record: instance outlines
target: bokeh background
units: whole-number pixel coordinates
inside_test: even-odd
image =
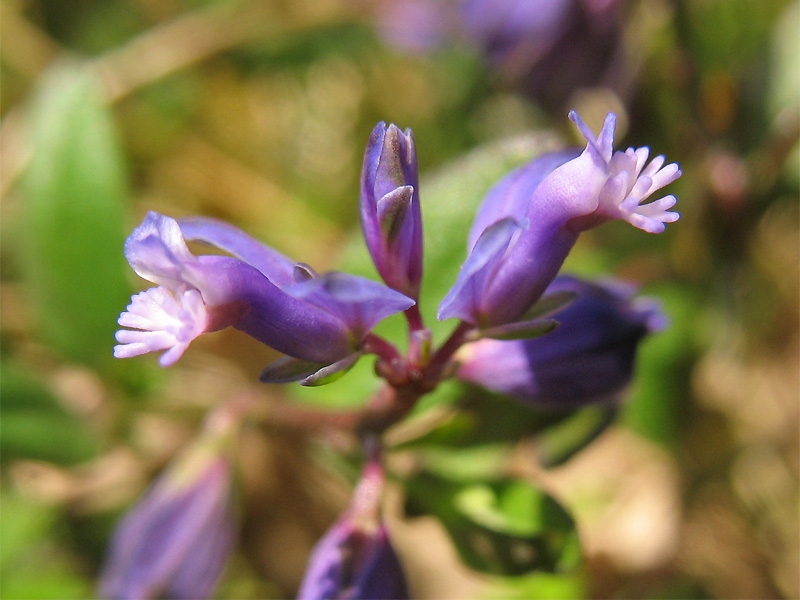
[[[583,10],[520,39],[514,28],[490,30],[492,10],[466,26],[436,2],[362,2],[339,0],[3,0],[0,4],[0,103],[2,419],[0,427],[0,595],[5,598],[90,598],[112,523],[195,430],[207,409],[241,392],[285,399],[287,390],[253,384],[273,353],[240,334],[226,331],[197,341],[176,367],[161,370],[152,356],[116,362],[111,357],[116,316],[143,285],[123,262],[122,241],[149,209],[177,216],[200,214],[224,218],[316,270],[332,269],[356,249],[358,181],[364,142],[379,119],[415,130],[423,181],[423,211],[459,198],[425,191],[425,182],[494,148],[556,146],[578,141],[565,115],[575,107],[596,131],[608,109],[619,113],[619,145],[646,145],[680,164],[685,174],[668,191],[677,195],[682,219],[660,236],[647,236],[617,222],[583,236],[567,266],[574,273],[624,276],[661,300],[673,324],[643,346],[638,375],[619,421],[585,450],[559,469],[522,466],[576,515],[586,555],[585,579],[560,594],[604,598],[799,598],[798,395],[798,105],[800,97],[800,4],[782,0],[657,0],[578,2]],[[268,425],[247,431],[240,442],[243,538],[219,591],[220,598],[282,598],[295,594],[309,549],[347,501],[348,483],[309,454],[305,435],[285,426]],[[556,589],[504,589],[459,565],[447,538],[432,519],[405,520],[394,507],[393,530],[418,597],[546,597]],[[435,237],[449,227],[439,219],[426,234]],[[343,387],[344,405],[364,399]],[[327,446],[347,443],[330,435]]]

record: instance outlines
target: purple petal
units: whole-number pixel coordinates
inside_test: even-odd
[[[527,210],[534,191],[545,177],[557,167],[576,157],[580,152],[573,150],[564,150],[543,155],[526,165],[516,169],[491,188],[478,211],[469,234],[468,249],[472,249],[481,233],[490,225],[506,217],[511,217],[518,221],[526,217]]]
[[[540,297],[557,274],[577,239],[578,234],[543,220],[535,221],[530,219],[528,228],[521,231],[515,243],[498,264],[491,279],[482,291],[480,303],[481,325],[492,326],[514,322],[521,318]]]
[[[189,283],[195,287],[199,287],[190,280],[192,275],[191,267],[196,261],[185,242],[177,222],[173,219],[154,212],[148,212],[144,220],[126,240],[124,252],[127,260],[135,272],[144,279],[164,286],[174,291],[184,283]]]
[[[280,253],[268,246],[258,241],[239,229],[227,223],[210,218],[198,217],[191,217],[178,220],[179,226],[183,235],[186,240],[204,242],[227,252],[253,266],[279,287],[293,283],[293,272],[295,263]]]
[[[346,516],[331,528],[315,547],[309,561],[309,566],[298,594],[298,600],[329,600],[342,599],[401,600],[409,597],[406,579],[399,561],[389,541],[385,527],[381,524],[376,532],[361,531],[356,523]]]
[[[188,581],[183,586],[184,597],[205,598],[210,596],[230,551],[233,525],[231,521],[229,464],[224,459],[209,462],[201,473],[193,475],[194,479],[186,488],[168,471],[156,481],[138,505],[123,521],[115,534],[101,580],[100,588],[102,597],[112,599],[146,599],[159,597],[169,589],[177,574],[187,569],[202,569],[202,578],[196,580],[197,586]]]
[[[543,337],[516,341],[481,340],[464,347],[459,357],[462,362],[458,372],[459,378],[539,406],[563,408],[611,400],[628,384],[632,376],[637,347],[644,337],[664,324],[663,314],[658,306],[646,299],[634,298],[630,287],[617,284],[595,284],[568,277],[559,277],[548,287],[548,292],[570,291],[579,293],[578,299],[558,314],[559,328]]]
[[[403,311],[414,305],[414,301],[400,293],[376,282],[355,276],[336,272],[331,272],[316,278],[300,282],[286,288],[286,293],[305,302],[328,312],[347,324],[358,340],[380,321],[386,317]]]
[[[198,260],[197,272],[202,274],[205,285],[201,290],[207,303],[230,306],[233,311],[240,310],[231,325],[273,348],[296,358],[327,364],[334,362],[351,353],[353,340],[347,324],[340,317],[285,292],[274,285],[256,269],[235,258],[219,256],[200,256]],[[293,284],[287,290],[301,284]]]
[[[439,321],[455,317],[474,324],[481,324],[483,294],[497,269],[504,259],[514,236],[519,234],[522,229],[518,223],[509,217],[488,227],[478,239],[463,266],[455,283],[440,304],[437,315]]]
[[[215,511],[215,518],[208,520],[198,532],[198,539],[203,540],[195,550],[190,561],[184,561],[177,570],[167,590],[167,597],[179,600],[195,600],[201,598],[211,598],[217,586],[219,578],[234,547],[236,539],[235,521],[232,506],[228,503],[223,510]]]

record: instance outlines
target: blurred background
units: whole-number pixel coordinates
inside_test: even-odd
[[[258,373],[275,354],[239,333],[226,331],[196,341],[177,366],[161,370],[153,356],[116,362],[111,356],[116,316],[145,282],[137,281],[122,257],[123,239],[150,209],[175,217],[198,214],[223,218],[321,272],[367,252],[358,243],[358,181],[364,144],[379,119],[413,129],[421,162],[423,215],[459,214],[469,224],[469,209],[498,175],[534,152],[579,142],[566,113],[575,107],[596,132],[609,109],[619,114],[618,147],[645,145],[681,165],[684,175],[666,191],[678,195],[681,220],[660,236],[647,236],[619,222],[585,234],[566,266],[571,273],[628,278],[662,301],[672,326],[646,342],[622,418],[593,444],[561,467],[544,471],[531,460],[525,471],[562,500],[577,520],[587,561],[581,585],[559,593],[597,598],[800,598],[798,514],[799,431],[798,234],[800,59],[800,3],[781,0],[586,0],[519,3],[479,2],[300,0],[0,0],[0,193],[2,416],[0,423],[0,595],[5,598],[90,598],[112,524],[196,429],[207,409],[249,390],[278,401],[291,391],[257,384]],[[348,482],[314,460],[304,436],[286,427],[249,428],[240,441],[243,539],[220,587],[220,598],[283,598],[295,594],[311,546],[347,502]],[[490,577],[460,567],[448,539],[431,519],[402,519],[397,501],[391,525],[417,597],[548,597],[555,589],[498,591]],[[438,192],[450,174],[502,154],[502,168],[461,197]],[[342,386],[334,391],[344,405],[357,405],[366,398]],[[425,222],[427,237],[443,236],[453,223]],[[436,274],[452,282],[463,254],[461,246],[449,273]]]

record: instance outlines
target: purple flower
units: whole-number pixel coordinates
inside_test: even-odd
[[[422,225],[419,200],[417,159],[413,136],[410,130],[403,132],[392,123],[388,127],[382,121],[373,129],[365,151],[361,177],[361,200],[360,205],[361,219],[365,240],[379,274],[390,287],[412,298],[417,299],[422,275]]]
[[[448,35],[454,19],[454,8],[448,2],[425,0],[391,0],[382,2],[377,7],[377,26],[381,36],[389,45],[411,52],[424,52],[434,50]]]
[[[455,283],[440,305],[438,315],[439,320],[455,317],[481,327],[497,326],[520,320],[553,279],[581,232],[613,219],[622,219],[649,233],[662,233],[666,223],[678,220],[679,214],[668,210],[677,202],[672,195],[642,205],[651,194],[681,176],[677,163],[664,166],[664,156],[658,156],[647,164],[649,151],[646,147],[614,152],[612,148],[616,117],[610,112],[597,139],[574,111],[569,114],[588,143],[585,150],[578,157],[564,152],[545,155],[510,174],[489,192],[477,215],[470,237],[470,252]]]
[[[526,403],[549,408],[567,408],[589,404],[616,401],[619,394],[632,378],[636,353],[639,344],[645,336],[664,327],[667,322],[657,303],[649,298],[634,298],[635,288],[618,282],[592,283],[560,275],[547,289],[546,294],[558,292],[574,292],[578,294],[577,300],[556,315],[560,325],[556,330],[542,337],[525,340],[503,341],[485,339],[463,346],[457,357],[460,364],[457,374],[458,379],[480,385],[493,391],[513,396]]]
[[[456,0],[384,0],[377,3],[377,28],[385,43],[405,51],[423,52],[460,42],[469,47],[475,48],[500,83],[517,89],[548,107],[559,110],[580,89],[603,86],[624,94],[630,84],[630,69],[626,69],[624,63],[622,3],[617,0]]]
[[[404,599],[409,597],[406,581],[401,565],[390,543],[387,531],[380,517],[380,503],[383,484],[383,473],[377,461],[368,461],[361,480],[354,494],[350,507],[317,544],[312,552],[308,567],[298,595],[298,600],[349,600],[362,599],[381,600]]]
[[[412,300],[378,283],[342,273],[330,273],[319,276],[305,265],[297,264],[230,225],[210,219],[196,218],[178,221],[151,211],[128,239],[125,246],[126,257],[136,273],[159,286],[135,295],[118,322],[125,328],[115,334],[119,343],[114,349],[115,357],[124,358],[166,349],[160,360],[163,366],[172,365],[199,334],[232,326],[285,354],[307,361],[330,364],[356,352],[363,338],[375,324],[387,316],[405,310],[414,304]],[[228,252],[234,256],[192,255],[185,240],[201,241]]]
[[[621,75],[630,71],[623,68],[621,4],[618,0],[518,0],[514,2],[499,0],[465,0],[459,4],[462,27],[467,38],[478,46],[485,60],[504,84],[514,86],[552,109],[560,109],[579,89],[603,86],[621,89],[627,81]]]
[[[218,412],[212,415],[203,434],[179,456],[155,482],[117,527],[101,577],[99,589],[101,597],[108,599],[145,600],[155,598],[186,599],[203,599],[211,596],[233,547],[236,534],[231,482],[231,466],[228,453],[234,427],[229,414]]]

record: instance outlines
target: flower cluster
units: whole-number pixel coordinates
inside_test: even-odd
[[[664,318],[655,302],[635,297],[635,289],[617,282],[593,283],[557,274],[580,233],[610,220],[623,220],[646,232],[659,233],[679,215],[670,211],[676,200],[672,195],[648,202],[649,197],[681,175],[678,166],[658,157],[648,162],[648,148],[613,151],[615,116],[610,113],[597,137],[574,112],[569,115],[587,142],[583,152],[569,150],[543,155],[509,174],[488,192],[468,235],[467,257],[453,285],[438,307],[438,319],[459,319],[449,339],[434,348],[417,305],[422,280],[423,238],[416,152],[412,133],[380,122],[372,132],[366,148],[361,179],[361,222],[367,246],[382,283],[338,272],[318,274],[308,265],[293,261],[228,224],[206,218],[174,219],[150,212],[127,240],[124,253],[135,272],[157,286],[136,295],[120,319],[115,356],[125,358],[162,350],[161,365],[173,365],[199,335],[232,326],[286,355],[263,370],[262,381],[320,385],[345,371],[364,355],[377,356],[376,373],[385,379],[384,387],[352,425],[369,446],[369,456],[350,508],[317,545],[300,592],[300,598],[407,598],[406,582],[379,512],[383,470],[376,445],[383,431],[403,417],[419,399],[448,375],[550,410],[617,401],[633,373],[637,345],[647,334],[664,326]],[[163,476],[122,524],[114,542],[100,590],[105,597],[209,597],[230,548],[229,461],[204,449],[203,461],[192,460],[193,468],[175,467]],[[407,356],[372,331],[379,321],[399,312],[407,318],[411,343]],[[194,255],[186,242],[200,242],[224,251],[228,255]]]

